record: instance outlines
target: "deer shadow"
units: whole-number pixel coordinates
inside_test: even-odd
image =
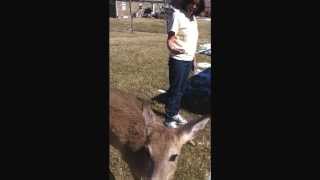
[[[122,160],[124,160],[127,164],[132,176],[133,180],[139,180],[144,176],[142,175],[146,175],[150,176],[151,172],[149,167],[153,167],[153,164],[149,155],[149,154],[143,145],[139,146],[136,150],[132,150],[127,144],[122,147],[120,145],[121,143],[119,138],[111,131],[109,134],[109,145],[113,146],[116,150],[120,152]],[[110,180],[116,180],[115,176],[114,175],[108,167],[107,172]]]

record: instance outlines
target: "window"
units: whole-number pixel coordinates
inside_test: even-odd
[[[121,5],[123,11],[126,10],[126,2],[122,2]]]

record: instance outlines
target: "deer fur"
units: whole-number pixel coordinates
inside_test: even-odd
[[[168,128],[163,125],[163,117],[157,116],[152,110],[149,102],[139,100],[134,96],[116,89],[111,89],[110,94],[109,113],[110,111],[109,126],[109,141],[112,146],[119,150],[123,158],[128,164],[132,174],[136,180],[169,180],[173,178],[182,146],[187,142],[194,138],[199,131],[204,128],[207,123],[210,119],[209,116],[204,116],[199,119],[188,121],[190,122],[180,128],[174,129]]]

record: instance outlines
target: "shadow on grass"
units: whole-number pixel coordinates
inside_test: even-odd
[[[153,109],[153,112],[157,115],[164,118],[165,117],[165,113],[161,112],[157,110]]]
[[[187,96],[183,96],[181,104],[181,108],[192,113],[204,115],[210,113],[211,113],[211,97],[206,97],[194,94],[189,95]],[[161,104],[165,104],[167,100],[167,93],[162,93],[164,94],[161,94],[151,99],[155,101],[156,101]],[[158,114],[164,116],[164,113],[160,113]]]
[[[211,87],[211,82],[212,76],[211,78],[212,71],[211,67],[210,67],[203,70],[197,74],[192,76],[188,79],[188,86],[184,95],[182,98],[181,103],[181,108],[192,113],[201,115],[210,114],[212,110]],[[162,104],[166,104],[167,98],[167,93],[164,93],[157,96],[152,99]]]
[[[107,172],[108,174],[109,180],[116,180],[114,176],[110,170],[109,167]]]

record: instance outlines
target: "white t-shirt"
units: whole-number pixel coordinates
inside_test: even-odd
[[[181,47],[177,46],[180,48],[184,49],[186,53],[180,54],[174,54],[170,52],[170,57],[171,57],[178,60],[188,61],[192,61],[195,55],[196,50],[197,46],[198,36],[198,27],[196,19],[194,15],[191,19],[193,19],[192,21],[182,12],[180,10],[172,8],[174,10],[168,18],[168,32],[172,31],[176,33],[175,34],[177,38],[177,43],[181,45]]]

